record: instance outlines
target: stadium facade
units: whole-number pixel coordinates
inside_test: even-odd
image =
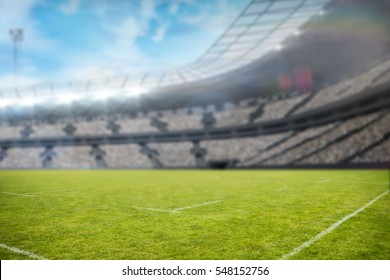
[[[386,16],[390,11],[387,1],[360,1],[356,0],[334,1],[321,0],[291,1],[253,0],[210,48],[195,63],[168,71],[142,73],[101,80],[75,81],[16,88],[0,88],[2,103],[0,107],[0,169],[32,168],[176,168],[318,166],[341,164],[387,166],[390,162],[390,20]],[[375,33],[382,39],[374,42],[364,38],[364,30],[359,31],[360,26],[373,15],[380,18]],[[350,16],[347,24],[334,24],[344,16]],[[92,99],[97,93],[105,99]],[[356,11],[360,13],[358,17],[352,16]]]

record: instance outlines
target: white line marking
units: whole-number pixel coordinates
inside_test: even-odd
[[[34,197],[34,195],[28,194],[13,193],[9,192],[0,192],[3,194],[13,195],[20,196],[30,197]]]
[[[284,188],[275,189],[278,191],[289,189],[286,187]]]
[[[169,210],[154,208],[138,207],[134,207],[132,208],[144,210],[157,211],[163,212],[176,213],[186,209],[188,209],[203,206],[211,204],[215,204],[216,203],[224,201],[222,200],[218,200],[216,201],[208,202],[200,204],[189,206],[180,208],[172,209],[174,210]]]
[[[322,180],[316,182],[318,183],[322,183],[330,181],[330,179],[326,179]]]
[[[171,212],[171,210],[167,210],[154,208],[150,208],[138,207],[134,207],[132,208],[143,210],[159,211],[162,212]]]
[[[222,200],[215,200],[217,201],[208,202],[204,203],[191,206],[184,207],[180,208],[177,208],[173,210],[170,211],[172,212],[177,212],[187,209],[203,206],[207,205],[212,204],[218,203],[224,201]]]
[[[364,210],[371,205],[384,196],[389,193],[389,189],[387,191],[378,196],[365,205],[360,208],[354,212],[346,216],[337,222],[333,224],[328,228],[321,232],[317,235],[308,241],[302,244],[294,249],[289,253],[285,255],[280,259],[282,260],[286,260],[298,253],[305,248],[308,247],[329,233],[330,233],[342,224],[348,220]]]
[[[52,191],[43,191],[39,192],[27,193],[24,194],[28,195],[39,194],[44,193],[48,193],[63,192],[67,192],[72,190],[54,190]]]
[[[40,260],[44,260],[46,259],[42,257],[33,253],[20,249],[13,247],[8,246],[4,244],[0,243],[0,247],[6,249],[15,253],[17,253],[22,254],[34,259]]]

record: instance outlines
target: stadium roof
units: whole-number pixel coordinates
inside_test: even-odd
[[[260,59],[271,52],[282,49],[287,38],[299,35],[301,26],[315,16],[322,13],[329,0],[252,0],[220,37],[194,62],[187,65],[163,71],[153,71],[101,79],[95,79],[43,84],[25,87],[5,88],[0,88],[0,108],[19,106],[31,106],[42,103],[53,102],[65,103],[84,98],[94,98],[103,99],[115,96],[137,96],[150,90],[179,85],[211,78],[239,69]]]

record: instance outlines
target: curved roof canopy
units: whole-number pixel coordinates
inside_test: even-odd
[[[164,71],[150,72],[120,76],[104,79],[52,83],[25,87],[0,89],[0,108],[23,106],[31,106],[42,103],[53,102],[68,103],[75,100],[92,98],[103,99],[115,96],[136,96],[153,90],[195,82],[219,76],[238,69],[260,59],[270,52],[282,49],[287,38],[291,36],[299,36],[301,26],[315,16],[321,14],[330,0],[252,0],[220,37],[194,62],[184,66]]]

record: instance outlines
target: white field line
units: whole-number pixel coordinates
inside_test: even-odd
[[[42,257],[33,253],[17,248],[8,246],[4,244],[0,243],[0,248],[3,248],[13,252],[16,253],[25,255],[33,259],[41,260],[45,260],[46,259]]]
[[[207,205],[212,204],[218,203],[224,201],[222,200],[215,200],[217,201],[208,202],[200,204],[190,206],[179,208],[177,208],[173,210],[170,211],[172,212],[177,212],[187,209],[203,206]]]
[[[323,180],[317,181],[317,183],[323,183],[328,182],[331,180],[329,179],[325,179]]]
[[[286,187],[284,187],[282,188],[275,189],[278,191],[289,189]]]
[[[35,197],[34,195],[30,194],[22,194],[18,193],[6,192],[1,192],[2,194],[13,195],[20,196],[31,197]]]
[[[216,201],[208,202],[200,204],[189,206],[180,208],[172,209],[174,210],[169,210],[154,208],[138,207],[134,207],[132,208],[144,210],[156,211],[163,212],[176,213],[181,211],[187,209],[204,206],[206,205],[213,204],[220,202],[222,202],[222,200],[218,200]]]
[[[303,249],[308,247],[326,235],[330,233],[342,224],[359,213],[361,212],[381,198],[389,193],[389,189],[383,193],[372,200],[354,212],[346,216],[337,222],[333,224],[328,228],[321,232],[317,235],[311,239],[292,250],[291,252],[285,255],[280,259],[282,260],[286,260],[303,250]]]
[[[40,194],[49,193],[64,192],[73,191],[71,190],[54,190],[52,191],[43,191],[39,192],[27,193],[24,194],[28,195]]]
[[[168,210],[153,208],[137,207],[134,207],[132,208],[143,210],[157,211],[164,212],[171,212],[171,210]]]
[[[368,181],[352,180],[335,180],[327,179],[325,180],[321,180],[316,182],[316,183],[320,183],[331,182],[329,181],[336,183],[348,183],[356,184],[363,183],[377,186],[378,185],[387,185],[387,182],[381,183],[373,183],[372,181]]]

